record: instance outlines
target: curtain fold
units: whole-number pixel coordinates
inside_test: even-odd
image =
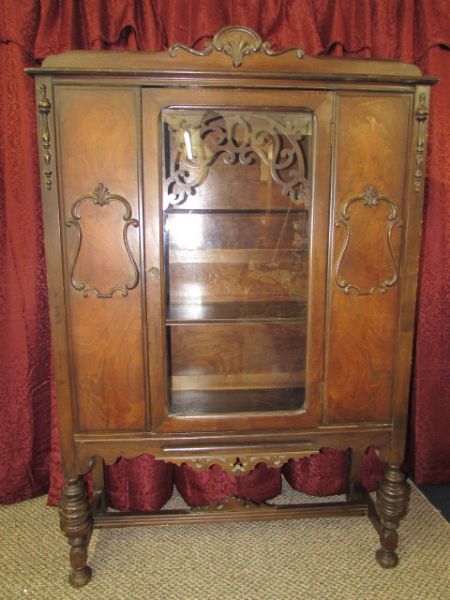
[[[428,166],[425,220],[422,255],[414,382],[414,406],[411,427],[416,480],[420,483],[436,483],[450,479],[450,437],[447,432],[450,419],[450,290],[449,278],[450,268],[450,167],[450,10],[448,0],[271,0],[54,0],[3,0],[0,6],[0,56],[2,100],[0,106],[0,328],[2,339],[0,347],[0,454],[0,502],[11,502],[44,493],[51,475],[50,500],[56,502],[61,482],[55,412],[51,412],[50,342],[38,170],[34,90],[33,81],[22,70],[48,55],[71,49],[105,49],[160,50],[176,42],[199,46],[224,25],[241,24],[255,29],[276,48],[297,44],[310,54],[329,53],[404,60],[418,64],[424,72],[442,78],[432,92],[430,128],[430,158]],[[324,478],[317,491],[324,493],[337,484]],[[305,462],[297,471],[302,474],[317,467]]]

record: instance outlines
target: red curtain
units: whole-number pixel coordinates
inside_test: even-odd
[[[413,415],[411,425],[411,458],[418,483],[436,483],[450,480],[450,310],[450,164],[450,7],[449,0],[245,0],[20,0],[3,0],[0,7],[0,72],[1,82],[0,123],[0,299],[1,344],[0,349],[0,502],[13,502],[46,492],[51,477],[50,499],[55,501],[60,484],[56,419],[51,403],[50,344],[37,155],[34,89],[32,80],[22,72],[26,66],[36,65],[43,57],[70,49],[111,49],[160,50],[176,42],[201,45],[203,40],[227,24],[243,24],[256,30],[276,47],[298,45],[310,54],[329,53],[400,59],[418,64],[424,72],[442,79],[432,92],[430,131],[430,158],[428,168],[413,393]],[[146,458],[146,465],[125,463],[108,469],[111,486],[123,505],[131,505],[123,497],[132,493],[134,480],[151,495],[152,481],[161,481],[161,469]],[[326,493],[338,485],[326,469],[337,457],[326,452],[313,460],[296,465],[293,481],[312,493]],[[337,461],[345,473],[345,458],[342,454]],[[187,473],[176,475],[181,488]],[[217,489],[230,483],[220,478]],[[213,477],[208,498],[214,496]]]

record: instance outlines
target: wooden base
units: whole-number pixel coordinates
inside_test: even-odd
[[[103,462],[98,456],[94,464],[94,491],[92,505],[88,506],[83,484],[76,478],[68,481],[65,485],[60,510],[62,531],[69,539],[72,569],[68,579],[73,587],[82,587],[91,579],[92,571],[86,563],[91,527],[102,529],[141,526],[178,525],[200,523],[220,523],[327,517],[368,516],[380,537],[381,547],[376,553],[377,562],[384,568],[393,568],[398,564],[398,558],[395,552],[398,540],[397,529],[399,521],[406,511],[409,489],[398,466],[389,465],[380,484],[375,504],[361,485],[359,478],[361,454],[355,452],[349,465],[349,482],[346,502],[329,502],[294,504],[255,503],[232,496],[218,503],[204,507],[144,512],[109,512],[105,502],[103,472]]]
[[[117,527],[173,525],[200,523],[223,523],[235,521],[255,521],[323,517],[356,516],[366,515],[368,511],[368,505],[364,502],[348,502],[274,505],[267,503],[258,505],[239,500],[235,498],[230,498],[224,503],[217,506],[191,509],[169,510],[141,513],[130,512],[126,513],[108,512],[99,512],[94,514],[94,528],[112,528]]]

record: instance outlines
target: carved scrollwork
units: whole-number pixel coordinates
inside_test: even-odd
[[[50,150],[51,138],[48,120],[48,116],[51,110],[51,104],[47,96],[47,86],[43,84],[39,87],[40,97],[38,104],[38,110],[41,117],[41,143],[43,151],[42,155],[44,164],[44,181],[47,190],[51,190],[52,184],[51,155]]]
[[[165,122],[176,141],[176,148],[172,148],[168,176],[165,181],[165,193],[168,204],[177,205],[185,201],[207,177],[210,168],[221,156],[225,163],[231,165],[239,163],[246,165],[254,164],[257,159],[269,169],[273,180],[282,187],[282,193],[294,203],[306,203],[310,184],[307,179],[308,163],[307,138],[312,135],[312,121],[310,112],[268,114],[262,111],[193,110],[187,111],[174,109],[165,111]]]
[[[138,219],[132,218],[132,209],[128,201],[122,196],[115,194],[110,194],[107,188],[101,182],[95,189],[92,194],[83,195],[76,199],[71,208],[71,218],[65,222],[66,226],[75,229],[77,233],[77,245],[69,268],[70,280],[72,287],[86,297],[91,293],[98,298],[112,298],[115,293],[118,292],[125,296],[138,285],[139,279],[139,271],[128,242],[128,229],[131,227],[137,228],[139,225]],[[80,252],[83,237],[80,222],[81,216],[80,211],[80,207],[83,202],[91,202],[95,205],[101,207],[107,206],[112,202],[118,202],[123,205],[124,209],[123,219],[124,223],[123,228],[123,243],[128,256],[133,273],[130,281],[112,287],[106,291],[101,291],[97,288],[80,281],[75,278],[75,271],[77,262]]]
[[[238,476],[250,473],[258,464],[263,463],[272,468],[280,468],[291,459],[298,459],[317,454],[318,450],[292,450],[294,451],[281,454],[266,454],[244,455],[237,456],[233,455],[215,455],[163,457],[162,460],[180,465],[186,464],[195,470],[202,470],[207,469],[214,465],[218,465],[221,469],[230,474]]]
[[[260,36],[252,29],[240,26],[229,26],[222,29],[213,37],[212,41],[206,44],[203,50],[199,51],[182,44],[175,44],[169,50],[169,55],[173,57],[181,50],[186,51],[197,56],[207,56],[213,53],[214,51],[223,53],[230,57],[232,61],[233,67],[237,68],[241,66],[246,57],[261,51],[268,56],[277,56],[293,51],[298,59],[303,58],[304,54],[303,50],[295,47],[291,47],[277,51],[272,51],[270,41],[263,42]]]
[[[377,289],[382,293],[386,293],[389,288],[395,285],[398,280],[398,265],[394,253],[392,242],[392,232],[395,227],[400,227],[403,223],[397,216],[397,208],[393,200],[388,195],[380,195],[374,186],[368,186],[361,195],[351,197],[344,205],[341,212],[341,218],[335,222],[335,227],[342,227],[345,231],[345,238],[336,263],[335,272],[335,280],[337,285],[347,294],[354,292],[358,295],[372,295]],[[376,207],[381,202],[385,204],[389,207],[389,213],[387,217],[387,244],[390,258],[392,262],[392,273],[381,281],[377,282],[366,290],[362,290],[360,286],[355,283],[348,282],[341,274],[341,266],[349,244],[350,238],[350,207],[356,203],[361,203],[370,209]]]
[[[414,188],[416,193],[420,191],[422,182],[424,165],[424,157],[426,134],[426,122],[428,118],[428,109],[426,103],[426,98],[425,94],[419,94],[419,104],[415,114],[415,115],[418,122],[416,148],[416,161],[414,175]]]

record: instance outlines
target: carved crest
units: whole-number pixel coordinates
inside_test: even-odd
[[[229,26],[220,30],[213,38],[211,42],[207,43],[202,51],[198,51],[183,44],[175,44],[169,50],[169,56],[176,56],[179,50],[183,50],[188,52],[197,56],[207,56],[213,53],[214,51],[223,53],[231,57],[233,67],[237,68],[241,66],[246,57],[261,51],[268,56],[276,56],[290,52],[294,52],[299,60],[304,56],[303,50],[295,47],[291,47],[277,51],[272,50],[270,42],[267,41],[263,42],[260,36],[253,30],[249,28],[241,26]]]

